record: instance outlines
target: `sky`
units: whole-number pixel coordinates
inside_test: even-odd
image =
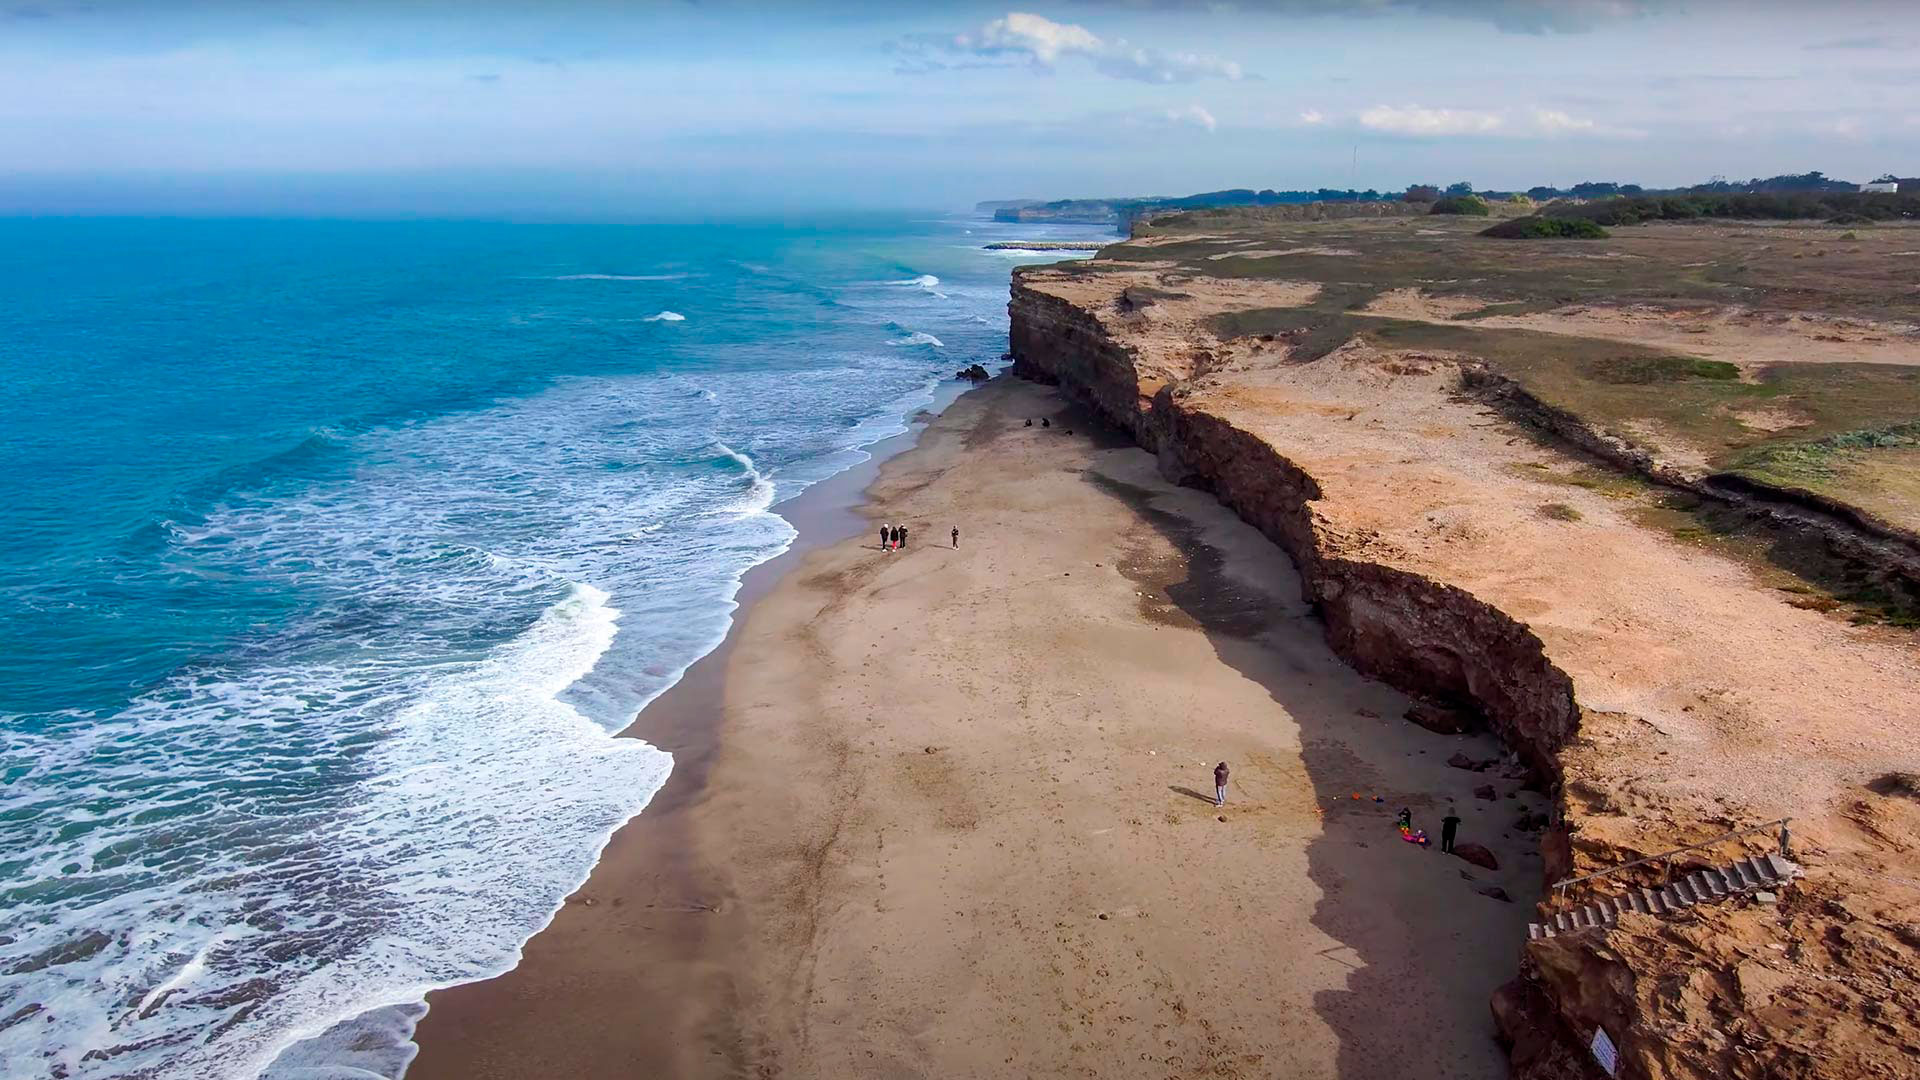
[[[0,213],[237,213],[661,221],[841,209],[949,209],[986,199],[1177,194],[1224,188],[1376,187],[1466,180],[1485,190],[1605,179],[1659,186],[1818,169],[1851,180],[1920,173],[1920,17],[1895,0],[1795,3],[1640,0],[1117,0],[1003,4],[556,0],[545,3],[277,0],[0,0]]]

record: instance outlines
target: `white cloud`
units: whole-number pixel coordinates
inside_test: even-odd
[[[1493,111],[1483,110],[1380,105],[1362,111],[1357,118],[1359,127],[1380,133],[1412,137],[1499,136],[1508,137],[1550,137],[1581,136],[1623,138],[1642,138],[1647,133],[1636,129],[1604,125],[1592,119],[1573,115],[1563,110],[1540,107]]]
[[[1547,134],[1555,134],[1596,131],[1597,126],[1593,120],[1576,118],[1563,111],[1537,108],[1531,110],[1535,128]]]
[[[1488,134],[1500,130],[1506,121],[1498,114],[1472,110],[1434,109],[1415,106],[1399,107],[1379,105],[1359,113],[1358,121],[1362,127],[1383,133],[1414,136],[1447,136]]]
[[[956,35],[955,45],[965,51],[1027,53],[1037,62],[1049,65],[1057,61],[1062,54],[1097,53],[1105,47],[1100,38],[1078,25],[1056,23],[1035,14],[1015,12],[989,22],[975,33]]]
[[[1316,109],[1306,109],[1299,112],[1299,119],[1302,123],[1313,126],[1324,125],[1327,121],[1325,115]]]
[[[952,50],[967,55],[1024,59],[1038,67],[1051,67],[1066,57],[1085,59],[1097,70],[1112,77],[1158,83],[1192,82],[1206,77],[1237,81],[1246,77],[1239,64],[1218,57],[1188,52],[1170,53],[1134,46],[1123,40],[1106,41],[1080,25],[1058,23],[1036,14],[1012,12],[971,32],[959,34],[952,39]]]
[[[1083,131],[1089,122],[1101,126],[1120,125],[1130,128],[1163,130],[1172,128],[1193,127],[1212,133],[1217,130],[1218,122],[1210,110],[1197,103],[1182,107],[1154,108],[1098,113],[1081,122],[1068,125],[1069,130]]]
[[[1166,110],[1166,118],[1172,123],[1191,123],[1201,127],[1210,133],[1216,130],[1217,122],[1214,116],[1206,109],[1198,104],[1190,104],[1186,108]]]

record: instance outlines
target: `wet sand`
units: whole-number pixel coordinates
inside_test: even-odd
[[[880,552],[874,528],[760,568],[746,592],[757,595],[727,644],[645,713],[635,730],[676,753],[676,772],[648,810],[614,837],[595,872],[507,976],[434,994],[409,1079],[566,1076],[1083,1076],[1494,1077],[1505,1073],[1485,1001],[1512,971],[1540,871],[1530,838],[1509,826],[1542,803],[1509,778],[1447,767],[1448,755],[1496,756],[1491,738],[1435,735],[1401,721],[1403,697],[1350,671],[1330,653],[1283,554],[1203,493],[1167,485],[1149,456],[1102,434],[1048,389],[1003,378],[961,398],[871,481],[865,515],[912,526],[908,551]],[[1460,834],[1499,855],[1497,873],[1400,841],[1391,820],[1402,805],[1433,832],[1450,799],[1465,820]],[[1229,806],[1212,807],[1211,766],[1224,758],[1234,770]],[[1481,894],[1498,885],[1515,904]]]

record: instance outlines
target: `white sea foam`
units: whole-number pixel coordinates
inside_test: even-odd
[[[672,311],[664,310],[654,315],[647,317],[641,321],[652,322],[657,322],[661,321],[672,322],[679,322],[685,320],[685,316]]]
[[[300,732],[344,708],[373,719],[392,693],[349,669],[264,667],[235,682],[210,673],[185,677],[132,704],[124,715],[36,747],[39,769],[104,774],[93,798],[114,808],[83,853],[55,846],[26,851],[33,877],[74,882],[67,900],[9,928],[23,954],[62,957],[0,981],[8,996],[45,1005],[44,1019],[0,1030],[0,1063],[59,1065],[73,1078],[144,1075],[239,1078],[257,1076],[282,1049],[370,1008],[417,1001],[427,990],[509,967],[519,945],[584,877],[607,835],[644,806],[668,774],[671,757],[637,740],[614,738],[558,696],[593,668],[613,640],[618,615],[598,588],[576,585],[526,632],[483,659],[422,668],[414,691],[350,767],[338,753],[372,733],[353,724]],[[297,779],[315,767],[336,770],[352,795],[341,802]]]
[[[912,278],[888,281],[888,285],[917,288],[938,299],[948,299],[947,294],[939,291],[937,287],[941,284],[941,279],[932,274],[921,274]]]
[[[912,346],[923,345],[935,347],[944,347],[944,342],[934,335],[923,332],[913,332],[907,336],[897,339],[889,340],[887,344],[893,346]]]
[[[1046,250],[1019,248],[1015,249],[1001,248],[984,250],[982,254],[992,257],[1050,262],[1092,259],[1096,256],[1097,252],[1085,250]]]
[[[591,273],[554,276],[551,280],[566,281],[597,280],[624,281],[669,281],[682,280],[689,277],[689,273],[676,273],[632,275]]]
[[[76,1080],[254,1077],[270,1058],[269,1080],[393,1077],[405,1065],[423,991],[505,970],[591,866],[610,831],[652,798],[670,759],[643,743],[609,736],[723,638],[742,572],[788,547],[795,533],[770,507],[868,455],[861,447],[901,431],[941,385],[918,348],[879,349],[871,329],[903,304],[970,357],[999,346],[977,317],[1005,304],[1000,282],[959,280],[940,306],[902,299],[901,288],[934,292],[933,274],[892,284],[871,273],[844,288],[841,319],[799,365],[782,342],[753,358],[685,369],[699,374],[562,379],[542,393],[411,427],[330,435],[356,463],[350,476],[236,495],[163,530],[182,573],[258,583],[308,603],[291,625],[184,670],[116,715],[55,717],[53,730],[0,729],[0,834],[33,898],[0,911],[0,1002],[45,1002],[47,1015],[0,1029],[0,1074],[42,1075],[56,1061]],[[891,326],[907,345],[944,345],[937,336]]]
[[[721,442],[716,442],[716,446],[723,456],[735,462],[740,466],[748,481],[748,489],[744,495],[727,504],[725,511],[735,516],[754,515],[768,512],[776,500],[777,486],[771,477],[762,472],[751,457]]]

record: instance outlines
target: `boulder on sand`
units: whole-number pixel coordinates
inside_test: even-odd
[[[1461,734],[1467,732],[1470,727],[1468,716],[1460,711],[1424,702],[1417,702],[1404,712],[1405,719],[1422,727],[1440,734]]]
[[[1465,861],[1488,870],[1498,870],[1499,866],[1496,858],[1491,851],[1484,846],[1476,843],[1461,843],[1455,845],[1451,854]]]
[[[1475,788],[1473,793],[1476,798],[1492,801],[1498,798],[1497,793],[1492,784],[1486,784]]]
[[[975,363],[955,373],[957,378],[977,383],[986,381],[992,376],[981,364]]]

